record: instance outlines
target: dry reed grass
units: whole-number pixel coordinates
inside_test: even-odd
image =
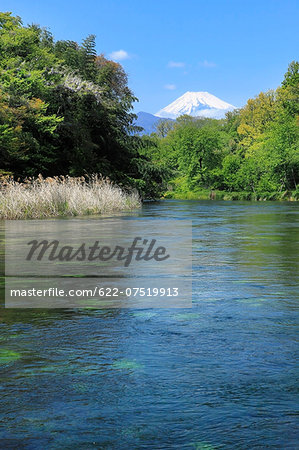
[[[107,179],[94,175],[89,178],[64,176],[49,178],[44,179],[41,175],[35,179],[26,179],[23,183],[15,181],[10,177],[0,179],[0,219],[17,219],[42,218],[60,216],[72,216],[92,214],[100,214],[109,212],[134,209],[140,207],[140,199],[137,192],[127,193]]]

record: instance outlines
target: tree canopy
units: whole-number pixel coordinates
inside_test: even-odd
[[[144,142],[136,134],[137,129],[134,125],[135,116],[132,112],[133,103],[137,100],[128,86],[126,74],[120,64],[107,59],[102,55],[97,55],[94,35],[87,36],[80,45],[73,41],[55,41],[51,33],[37,25],[23,26],[21,19],[8,13],[0,13],[0,150],[1,170],[22,178],[41,174],[45,176],[61,174],[82,175],[97,172],[122,184],[138,187],[144,195],[155,195],[162,177],[158,167],[153,165],[146,156],[138,153]],[[145,185],[143,179],[148,170],[152,176]]]
[[[24,26],[20,18],[8,13],[0,13],[0,168],[2,173],[12,173],[15,177],[66,175],[80,176],[97,172],[125,186],[137,187],[143,197],[156,198],[167,190],[196,192],[201,189],[217,189],[223,191],[245,192],[257,194],[298,190],[299,176],[298,118],[299,112],[299,62],[292,61],[279,88],[275,90],[261,93],[242,108],[226,114],[226,119],[218,120],[181,116],[175,121],[161,121],[155,134],[142,137],[138,135],[139,128],[134,125],[135,117],[132,111],[136,98],[128,86],[127,76],[121,64],[109,60],[102,54],[97,54],[95,36],[88,35],[81,44],[69,40],[55,41],[50,31],[35,24]]]
[[[262,92],[254,98],[249,100],[243,108],[227,113],[226,119],[218,120],[180,116],[168,129],[163,126],[163,134],[159,128],[156,134],[150,135],[155,145],[147,147],[147,152],[153,160],[163,163],[168,167],[168,187],[180,194],[208,189],[232,192],[245,192],[259,196],[288,191],[298,191],[299,175],[299,141],[298,137],[299,107],[299,87],[298,62],[293,61],[289,66],[281,85],[277,90]]]

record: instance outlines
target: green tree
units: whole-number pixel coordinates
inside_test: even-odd
[[[179,170],[186,174],[191,188],[197,185],[209,186],[212,181],[213,176],[212,171],[220,163],[221,159],[222,140],[219,131],[211,127],[196,128],[196,127],[187,125],[179,128],[173,132],[172,136],[173,144],[175,148],[177,156]]]
[[[55,43],[51,33],[37,25],[23,26],[20,18],[14,17],[9,13],[1,13],[0,18],[0,65],[2,146],[1,150],[2,164],[18,176],[37,175],[40,171],[43,175],[70,174],[80,175],[97,171],[119,182],[141,176],[138,172],[139,164],[134,163],[139,157],[139,150],[142,146],[142,140],[134,135],[134,122],[135,116],[132,112],[132,104],[136,99],[127,85],[127,76],[120,65],[96,55],[94,35],[88,36],[81,45],[72,41],[59,41]]]

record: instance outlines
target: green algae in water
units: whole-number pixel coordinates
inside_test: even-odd
[[[82,375],[87,375],[97,373],[99,372],[99,364],[89,364],[82,366],[76,364],[70,363],[66,364],[52,365],[36,367],[31,368],[27,368],[18,374],[20,378],[21,377],[27,378],[41,376],[64,376],[69,374]]]
[[[21,355],[19,353],[11,351],[11,350],[4,349],[0,349],[0,364],[6,364],[14,362],[19,359],[21,358]]]
[[[219,298],[194,298],[196,299],[192,299],[192,303],[211,302],[219,301],[221,299]]]
[[[58,374],[59,372],[59,370],[53,366],[54,367],[49,366],[42,367],[28,368],[24,369],[23,371],[18,373],[18,376],[21,377],[26,378],[28,377],[29,378],[42,375],[51,373]]]
[[[15,339],[19,337],[21,335],[16,334],[12,334],[14,335],[0,336],[0,341],[6,341],[11,339]]]
[[[121,360],[114,361],[113,365],[112,363],[112,367],[113,369],[124,370],[135,370],[143,368],[143,365],[136,362],[137,361],[125,359],[121,359]]]
[[[198,313],[180,313],[172,316],[174,318],[178,320],[183,320],[181,321],[190,320],[196,319],[200,317],[200,314]]]
[[[115,299],[116,300],[108,300],[108,302],[105,298],[104,300],[98,299],[99,300],[92,298],[94,299],[83,299],[79,301],[76,301],[76,306],[80,309],[98,310],[103,309],[108,309],[114,307],[119,307],[119,300]]]
[[[156,316],[156,313],[150,312],[137,312],[133,313],[133,316],[139,318],[143,318],[148,319],[153,317]]]
[[[207,443],[203,442],[196,442],[189,444],[196,450],[216,450],[215,447]]]
[[[89,384],[77,382],[78,383],[74,383],[73,386],[74,390],[79,393],[85,393],[90,391],[90,386]]]
[[[260,306],[264,303],[266,299],[261,298],[257,299],[258,298],[254,298],[250,299],[240,299],[235,301],[242,303],[247,304],[250,306],[256,306],[254,307]]]
[[[131,438],[138,439],[142,436],[143,431],[143,427],[137,426],[129,426],[131,427],[124,428],[121,430],[121,434],[124,436]]]
[[[106,314],[110,311],[110,309],[106,307],[105,308],[99,307],[98,308],[92,307],[85,307],[83,308],[79,308],[80,313],[86,313],[86,315],[90,316],[94,316],[98,317],[102,316],[105,318],[106,318]]]

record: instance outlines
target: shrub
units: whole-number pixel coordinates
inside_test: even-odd
[[[15,219],[42,218],[60,216],[71,216],[93,214],[100,214],[113,211],[128,210],[140,207],[140,199],[137,192],[126,192],[107,179],[94,175],[91,178],[63,176],[43,179],[42,175],[35,179],[27,179],[22,183],[15,181],[12,177],[0,180],[0,218],[5,219]]]

